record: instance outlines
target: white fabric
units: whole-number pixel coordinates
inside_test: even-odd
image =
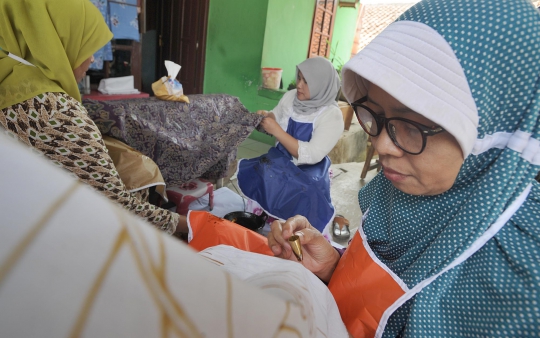
[[[297,304],[286,294],[262,291],[257,284],[250,285],[250,280],[242,281],[199,256],[181,242],[156,229],[141,219],[127,212],[91,188],[74,179],[45,159],[32,154],[28,148],[0,133],[0,157],[4,159],[0,171],[0,214],[2,218],[0,225],[0,337],[200,337],[333,337],[331,332],[312,332],[314,318],[307,315],[316,313],[317,309],[309,310],[305,303]]]
[[[335,301],[327,286],[322,283],[316,276],[297,262],[287,261],[274,257],[243,251],[230,246],[220,245],[203,250],[200,254],[211,262],[235,276],[278,298],[287,300],[294,304],[300,304],[302,313],[308,318],[310,334],[320,337],[349,337],[346,328],[340,316],[339,310]]]
[[[519,130],[514,133],[502,132],[498,132],[493,134],[487,135],[482,139],[478,138],[472,151],[472,155],[478,155],[492,148],[503,149],[507,147],[521,154],[522,158],[535,165],[540,165],[540,141],[532,137],[531,133],[527,133]]]
[[[137,94],[141,92],[134,88],[134,76],[126,76],[122,77],[110,78],[102,79],[98,87],[98,91],[104,94],[112,95],[129,94]]]
[[[226,187],[223,187],[214,191],[214,207],[210,212],[209,207],[209,195],[207,194],[192,202],[189,206],[189,210],[207,211],[218,217],[222,218],[228,213],[235,211],[243,211],[241,210],[251,211],[246,209],[246,200],[238,194]]]
[[[342,70],[343,84],[343,91],[350,103],[366,95],[367,89],[364,79],[380,87],[406,106],[444,128],[457,139],[465,158],[470,154],[477,138],[478,112],[462,67],[450,46],[434,29],[421,23],[406,21],[398,21],[389,26],[345,65]]]
[[[340,109],[336,106],[326,106],[315,112],[309,114],[293,111],[293,102],[296,95],[296,89],[286,92],[277,105],[272,111],[276,117],[276,120],[282,128],[286,131],[290,117],[297,122],[314,123],[314,128],[311,140],[308,142],[299,141],[298,159],[293,158],[293,162],[297,165],[306,164],[315,164],[321,161],[333,148],[339,140],[344,129],[343,115]]]

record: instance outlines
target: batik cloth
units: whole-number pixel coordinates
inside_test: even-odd
[[[227,176],[230,166],[235,162],[238,147],[251,133],[263,118],[259,115],[250,113],[236,97],[223,94],[213,94],[211,95],[189,95],[190,103],[159,100],[154,97],[149,98],[105,101],[84,99],[83,104],[103,135],[114,137],[154,160],[160,169],[167,185],[180,185],[196,178],[219,179]]]
[[[155,226],[169,233],[174,233],[179,220],[179,215],[171,211],[159,208],[148,202],[148,189],[130,192],[121,179],[117,171],[105,145],[100,132],[95,124],[89,117],[81,103],[63,93],[45,93],[20,103],[0,110],[0,125],[5,133],[20,140],[48,158],[56,165],[65,169],[112,200],[118,202],[126,209],[144,218]],[[26,192],[32,195],[32,188]]]

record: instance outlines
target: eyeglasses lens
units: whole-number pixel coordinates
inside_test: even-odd
[[[390,132],[393,140],[404,150],[411,153],[418,153],[422,150],[423,142],[423,138],[421,130],[417,127],[411,123],[399,120],[393,120],[388,122]]]
[[[370,112],[365,109],[361,107],[356,107],[356,110],[357,116],[362,127],[366,133],[367,133],[372,136],[376,136],[378,133],[378,125],[375,120],[373,116]]]
[[[414,125],[408,122],[400,120],[392,120],[387,121],[389,134],[392,140],[402,149],[413,154],[419,153],[422,149],[423,145],[423,140],[422,131]],[[357,106],[356,109],[357,116],[363,129],[371,136],[376,136],[379,134],[378,125],[373,114],[361,106]]]

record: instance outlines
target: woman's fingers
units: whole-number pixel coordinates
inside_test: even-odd
[[[265,130],[266,131],[271,134],[275,134],[281,128],[278,123],[274,119],[265,117],[261,122],[261,124]]]
[[[295,233],[303,229],[310,228],[311,226],[310,222],[303,216],[297,215],[293,217],[288,219],[282,226],[282,230],[283,236],[287,239]]]
[[[265,117],[272,118],[270,119],[276,120],[276,118],[273,112],[266,112],[266,113]]]
[[[268,244],[274,255],[280,257],[282,250],[283,245],[288,245],[284,239],[282,235],[282,222],[277,220],[271,224],[271,231],[267,234]]]
[[[301,230],[312,227],[305,217],[301,216],[296,216],[288,219],[286,222],[278,221],[274,221],[271,226],[271,230],[267,237],[269,246],[275,256],[288,259],[292,256],[292,250],[288,242],[289,237]]]

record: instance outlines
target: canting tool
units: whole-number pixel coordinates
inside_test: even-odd
[[[301,245],[299,236],[295,235],[294,235],[290,237],[289,238],[288,240],[295,255],[299,262],[303,260],[302,247]]]

